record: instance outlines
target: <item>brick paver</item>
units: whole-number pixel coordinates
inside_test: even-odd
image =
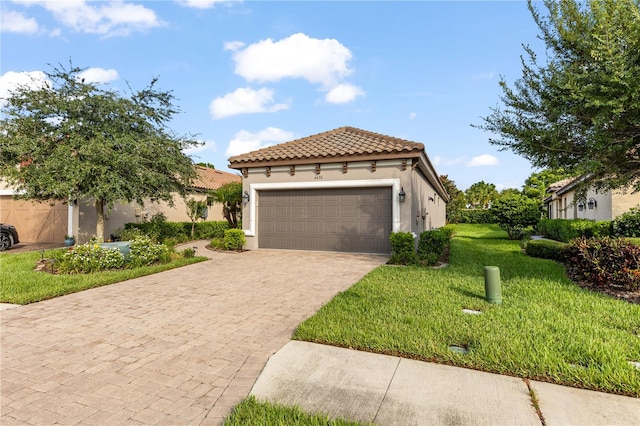
[[[212,259],[202,263],[29,305],[1,311],[1,383],[2,407],[0,423],[4,425],[89,424],[220,424],[235,405],[247,396],[269,357],[288,342],[295,327],[338,292],[344,290],[386,259],[378,256],[333,253],[258,250],[235,254],[208,252]]]

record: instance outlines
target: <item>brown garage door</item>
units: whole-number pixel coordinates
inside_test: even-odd
[[[29,201],[19,200],[15,200],[10,196],[4,195],[0,197],[0,222],[14,225],[17,229],[21,243],[22,242],[63,243],[67,228],[67,205],[59,202],[52,206],[50,203],[33,203]]]
[[[259,191],[258,229],[259,247],[266,248],[381,253],[390,253],[389,237],[392,225],[391,188],[361,188],[297,190]]]

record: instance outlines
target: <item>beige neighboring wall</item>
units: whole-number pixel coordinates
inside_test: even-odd
[[[635,207],[640,207],[640,191],[634,193],[630,191],[624,191],[618,190],[613,192],[611,196],[612,200],[612,220],[618,217],[624,213]]]
[[[179,196],[174,196],[174,207],[163,201],[158,203],[147,202],[143,208],[136,203],[115,203],[112,209],[105,209],[105,239],[109,239],[111,234],[115,235],[124,228],[126,223],[147,221],[160,212],[165,215],[168,221],[177,222],[190,222],[185,199]],[[79,210],[79,218],[73,222],[81,224],[78,230],[78,242],[83,243],[95,236],[97,217],[95,206],[91,203],[81,201]],[[208,214],[207,221],[215,221],[224,220],[222,213],[222,204],[215,203],[208,207]],[[207,195],[199,192],[188,195],[186,199],[192,198],[201,201],[206,201]]]

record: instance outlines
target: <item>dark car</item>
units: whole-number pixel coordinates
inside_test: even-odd
[[[16,229],[13,225],[5,224],[0,224],[0,252],[8,249],[19,242],[19,238],[18,233]]]

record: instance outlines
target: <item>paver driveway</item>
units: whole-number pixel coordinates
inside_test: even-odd
[[[0,421],[3,425],[24,424],[219,424],[235,405],[247,396],[269,357],[288,342],[296,326],[338,292],[347,288],[376,266],[386,262],[384,257],[333,253],[257,250],[238,254],[210,253],[211,260],[182,268],[82,292],[1,312],[1,383],[2,409]]]

